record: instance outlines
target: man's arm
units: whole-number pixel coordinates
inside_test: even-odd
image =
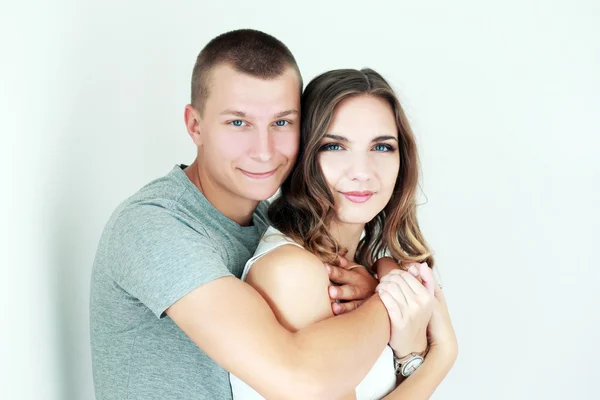
[[[111,256],[115,261],[110,272],[121,287],[145,305],[159,318],[166,314],[202,349],[217,362],[269,398],[337,398],[353,389],[368,368],[364,363],[373,364],[390,337],[390,326],[387,311],[377,296],[351,315],[329,319],[292,334],[279,324],[269,306],[256,290],[231,275],[216,242],[180,221],[181,216],[160,206],[143,204],[128,208],[120,213],[112,229]],[[272,378],[263,383],[265,376]]]
[[[236,278],[224,277],[208,283],[194,290],[172,305],[167,311],[167,315],[204,351],[215,361],[268,398],[293,399],[327,399],[338,398],[352,391],[365,375],[381,353],[389,339],[390,328],[388,315],[378,296],[374,296],[361,307],[354,312],[319,322],[293,333],[283,328],[264,299],[252,287]]]

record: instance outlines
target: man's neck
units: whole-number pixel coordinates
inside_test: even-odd
[[[201,169],[197,159],[190,165],[184,171],[190,180],[213,206],[226,217],[243,226],[251,225],[253,213],[258,205],[257,201],[240,198],[216,185],[212,179]]]
[[[347,249],[349,251],[345,256],[348,260],[353,261],[356,255],[356,252],[361,235],[364,229],[364,224],[349,224],[341,223],[337,221],[333,221],[330,225],[330,231],[339,245]]]

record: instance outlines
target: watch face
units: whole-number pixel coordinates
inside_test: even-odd
[[[401,371],[403,376],[406,377],[410,376],[423,362],[423,358],[419,356],[415,356],[417,357],[412,358],[406,362],[403,366]]]

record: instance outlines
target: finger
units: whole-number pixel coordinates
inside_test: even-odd
[[[329,279],[333,282],[339,284],[346,284],[350,283],[349,280],[348,276],[350,271],[347,271],[347,270],[343,268],[330,265],[327,266],[330,268],[327,268],[329,276]]]
[[[340,266],[340,267],[345,268],[349,265],[349,260],[344,257],[340,255],[338,255],[338,259]]]
[[[338,303],[332,303],[332,310],[335,315],[340,315],[354,310],[364,303],[364,301],[350,301],[352,302]]]
[[[365,268],[346,269],[341,267],[337,267],[328,265],[327,269],[329,276],[330,280],[340,285],[347,285],[345,284],[360,286],[367,284],[368,285],[374,286],[375,278],[373,278]]]
[[[366,267],[362,265],[358,264],[352,264],[354,265],[350,265],[345,268],[347,270],[351,270],[358,269],[355,271],[366,271]]]
[[[427,262],[419,264],[419,272],[423,282],[423,284],[431,295],[435,295],[435,288],[437,284],[431,268],[429,268]]]
[[[419,266],[420,264],[413,262],[414,263],[410,263],[405,266],[405,270],[411,274],[416,279],[421,283],[423,282],[421,277],[420,274]]]
[[[434,287],[434,295],[436,299],[446,307],[447,305],[445,295],[440,285],[436,283]]]
[[[417,295],[412,287],[407,282],[410,278],[415,283],[412,285],[420,285],[415,279],[415,278],[405,271],[397,271],[399,273],[389,274],[380,281],[383,283],[388,283],[396,287],[403,295],[405,299],[406,303],[409,307],[414,307],[417,303]]]
[[[329,294],[332,299],[345,300],[349,301],[360,300],[364,300],[368,298],[373,295],[375,285],[377,284],[375,279],[372,278],[374,284],[364,285],[353,285],[349,284],[340,286],[329,286]]]
[[[361,298],[359,294],[361,292],[357,286],[351,285],[344,285],[342,286],[329,286],[329,294],[331,299],[344,300],[355,300]]]
[[[419,273],[415,271],[416,267],[411,266],[408,271],[399,270],[389,274],[389,279],[392,279],[399,284],[403,283],[396,277],[402,277],[404,281],[408,286],[413,293],[420,296],[425,295],[427,291],[425,290],[424,286],[420,282],[414,275]],[[382,279],[383,282],[386,279]],[[410,295],[410,292],[406,293]]]
[[[402,326],[404,320],[402,311],[397,302],[395,301],[393,296],[387,291],[382,289],[379,293],[380,298],[386,308],[392,324],[397,324],[398,326]]]
[[[413,266],[410,267],[410,272],[405,272],[401,275],[405,281],[410,287],[417,296],[425,296],[429,294],[425,287],[420,281],[415,278],[414,274],[420,274],[417,268]]]
[[[384,290],[388,292],[394,299],[403,312],[408,311],[409,304],[407,299],[405,295],[401,289],[400,286],[390,281],[382,282],[377,286],[377,291]]]

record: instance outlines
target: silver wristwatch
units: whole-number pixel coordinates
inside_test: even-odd
[[[424,359],[422,355],[415,353],[411,353],[401,358],[397,358],[394,354],[394,367],[396,375],[401,375],[404,377],[408,377],[423,363]]]

